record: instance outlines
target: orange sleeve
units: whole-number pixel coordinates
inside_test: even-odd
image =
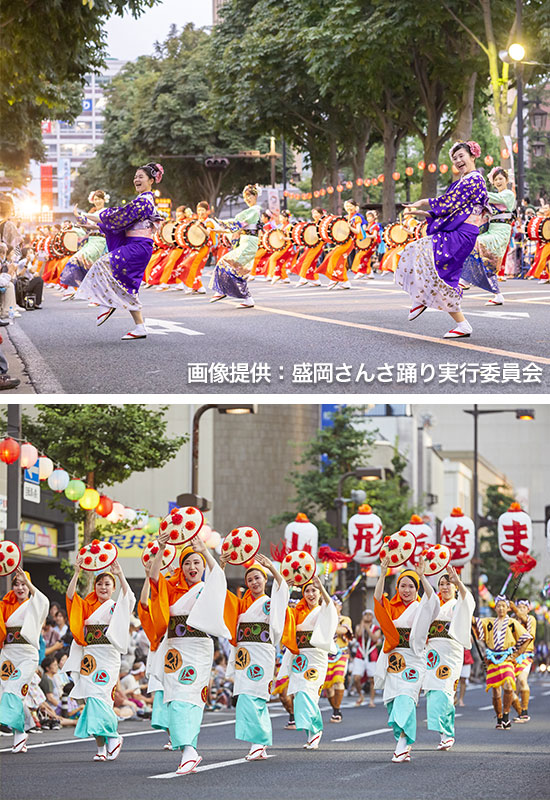
[[[84,623],[88,615],[85,601],[75,592],[72,599],[66,596],[66,604],[70,629],[73,636],[79,645],[85,646],[84,633]]]
[[[288,650],[297,655],[299,651],[297,646],[296,635],[296,614],[294,608],[288,608],[287,611],[283,633],[281,641],[281,645],[285,646]]]
[[[231,643],[236,647],[236,639],[238,619],[241,612],[241,607],[240,599],[233,593],[227,590],[224,608],[224,621],[231,634]]]
[[[170,598],[169,587],[163,575],[161,573],[157,582],[150,579],[150,584],[151,594],[149,604],[151,622],[158,642],[163,637],[168,627],[170,614],[170,607],[171,603]]]
[[[157,635],[149,606],[143,606],[139,601],[137,610],[140,621],[150,643],[152,651],[156,651],[160,641]]]
[[[386,597],[382,597],[382,604],[374,597],[375,615],[385,638],[383,650],[386,653],[398,646],[399,640],[399,635],[391,616],[389,602]]]
[[[3,599],[0,603],[0,646],[2,645],[5,639],[7,632],[5,620],[5,605]]]

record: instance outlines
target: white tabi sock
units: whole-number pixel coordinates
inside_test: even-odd
[[[402,733],[397,741],[395,751],[396,755],[399,755],[407,750],[409,747],[406,736]]]

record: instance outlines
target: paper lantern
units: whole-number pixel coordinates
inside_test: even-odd
[[[99,493],[95,489],[91,488],[86,488],[84,493],[80,499],[79,504],[83,509],[88,510],[93,510],[98,506],[100,498]]]
[[[209,540],[213,530],[209,525],[205,523],[201,528],[199,532],[199,536],[208,547]]]
[[[392,173],[392,178],[395,180],[393,181],[398,181],[400,178],[400,173],[397,171],[396,171]]]
[[[486,166],[492,166],[492,165],[494,162],[494,160],[492,156],[488,155],[484,158],[484,164],[485,162]]]
[[[95,509],[97,514],[103,517],[107,517],[112,511],[113,507],[113,501],[108,497],[104,495],[101,495],[98,503]]]
[[[70,480],[65,490],[65,495],[70,501],[76,502],[80,500],[84,494],[86,490],[86,486],[84,482],[80,480],[74,479]]]
[[[380,517],[373,513],[370,505],[364,504],[359,507],[358,512],[348,520],[348,548],[355,561],[360,564],[370,564],[377,560],[383,539],[383,525]]]
[[[319,192],[320,196],[323,197],[326,195],[326,191],[325,189],[321,189]]]
[[[506,148],[504,148],[500,150],[502,159],[508,159],[510,156],[509,150]]]
[[[470,562],[474,554],[475,548],[475,529],[473,520],[465,515],[461,509],[457,507],[452,510],[451,514],[442,521],[441,528],[440,543],[448,547],[451,552],[451,565],[455,567],[461,567]]]
[[[289,195],[288,189],[287,191],[286,188],[283,192],[283,196],[286,197],[290,196]]]
[[[221,536],[218,531],[213,530],[209,538],[208,543],[208,547],[211,549],[216,549],[221,541]]]
[[[384,174],[380,174],[379,176],[378,174],[378,182],[380,183],[384,183],[385,179],[385,175]]]
[[[431,173],[435,173],[437,169],[437,165],[434,163],[430,163],[428,166],[428,171]]]
[[[520,504],[513,502],[506,513],[500,516],[498,520],[498,542],[501,555],[506,561],[511,563],[516,560],[518,556],[529,554],[532,547],[532,523],[528,514],[522,510]]]
[[[7,436],[0,444],[0,460],[7,464],[12,464],[19,458],[20,450],[20,445],[13,439]]]
[[[353,182],[351,181],[347,181],[346,184],[345,183],[347,189],[352,189],[353,185]]]
[[[448,169],[448,165],[446,164],[442,164],[440,167],[440,172],[443,174],[447,173]]]
[[[423,521],[421,517],[413,514],[409,522],[402,526],[402,530],[410,531],[416,537],[416,547],[412,557],[406,562],[408,566],[413,566],[418,558],[423,549],[436,543],[435,533],[431,527]]]
[[[160,524],[160,517],[149,517],[147,523],[143,529],[143,532],[149,534],[155,534],[158,532]]]
[[[517,154],[519,149],[518,142],[514,143],[512,149],[515,154]]]
[[[405,170],[405,174],[409,177],[412,176],[414,171],[412,167],[411,166],[407,166]]]
[[[49,478],[52,473],[54,469],[54,464],[52,460],[47,457],[43,456],[38,458],[39,476],[39,480],[45,480]]]
[[[326,190],[328,194],[333,194],[334,190],[335,189],[331,186],[328,186]]]
[[[362,186],[364,182],[364,179],[362,178],[357,178],[356,181],[356,185],[358,186]]]
[[[338,184],[336,187],[336,191],[339,193],[341,193],[342,192],[344,188],[342,184]]]
[[[426,168],[426,164],[424,160],[422,160],[418,162],[418,168],[419,170],[423,170]]]
[[[378,181],[375,177],[373,180],[372,178],[372,184],[373,186],[377,186],[378,185]]]
[[[38,457],[38,450],[31,443],[25,442],[27,443],[22,444],[20,450],[20,464],[21,468],[25,469],[30,467],[37,463]]]
[[[310,522],[306,514],[298,513],[295,519],[286,526],[284,534],[285,547],[288,552],[299,551],[304,551],[310,553],[316,561],[318,548],[318,530],[316,526]]]
[[[123,517],[126,522],[130,523],[134,523],[137,519],[137,512],[135,509],[128,507],[124,507]]]
[[[64,470],[58,468],[53,471],[47,480],[49,488],[58,493],[63,492],[67,487],[70,481],[70,477],[68,473]]]
[[[122,521],[124,518],[125,507],[121,503],[113,502],[113,506],[111,512],[107,517],[108,521],[116,523]]]
[[[371,185],[371,179],[367,179],[364,181],[364,185],[368,187]]]
[[[313,196],[316,198],[318,198],[320,194],[321,193],[317,190],[316,189],[313,193]]]

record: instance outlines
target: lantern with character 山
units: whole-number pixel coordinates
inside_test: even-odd
[[[529,516],[521,507],[520,503],[514,502],[510,506],[507,512],[503,513],[498,520],[498,542],[501,555],[508,562],[514,562],[520,556],[529,554],[532,547],[532,523]]]
[[[383,540],[383,526],[380,517],[373,513],[370,505],[364,504],[359,507],[358,512],[348,520],[348,548],[355,561],[360,564],[372,564],[377,560]]]
[[[450,564],[454,567],[461,567],[470,562],[474,554],[475,546],[475,529],[473,520],[469,517],[465,516],[461,508],[457,507],[452,509],[451,514],[442,521],[441,528],[440,542],[451,550],[451,559]]]
[[[302,513],[298,513],[295,520],[291,522],[286,526],[284,534],[284,540],[286,552],[303,551],[310,553],[316,561],[317,560],[318,546],[318,530],[316,526],[310,522],[306,514]]]
[[[436,543],[435,533],[431,526],[424,522],[420,516],[413,514],[409,522],[402,526],[402,530],[410,531],[415,536],[416,542],[416,546],[412,557],[405,563],[409,567],[416,564],[421,553],[427,547]]]

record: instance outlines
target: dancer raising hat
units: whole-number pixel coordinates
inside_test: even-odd
[[[78,212],[84,218],[97,224],[99,229],[105,233],[108,253],[97,260],[89,270],[75,295],[75,299],[87,299],[99,305],[97,320],[97,326],[104,324],[117,309],[121,308],[129,311],[136,325],[134,329],[123,336],[122,340],[146,339],[146,330],[141,310],[142,306],[137,294],[153,250],[153,237],[157,224],[165,218],[156,211],[152,186],[161,181],[164,171],[160,164],[150,163],[137,169],[134,178],[134,186],[138,194],[137,198],[123,206],[104,209],[97,214]]]
[[[385,638],[383,649],[378,660],[375,678],[375,688],[383,688],[383,699],[389,713],[389,725],[393,728],[396,746],[392,761],[398,763],[410,760],[411,747],[416,738],[416,708],[426,667],[425,656],[425,646],[428,629],[439,608],[438,599],[424,574],[424,560],[421,556],[414,570],[406,570],[401,573],[397,581],[396,593],[390,601],[383,595],[386,575],[389,564],[389,556],[381,559],[381,573],[376,585],[374,595],[376,616]],[[421,581],[424,589],[424,595],[420,601],[418,593]]]
[[[505,595],[497,595],[495,599],[496,618],[474,618],[479,639],[486,643],[486,691],[492,690],[493,705],[497,718],[496,730],[506,730],[511,728],[509,714],[516,688],[516,658],[526,650],[533,637],[519,621],[512,619],[509,615],[509,602]]]
[[[19,566],[11,575],[11,590],[0,600],[0,643],[2,647],[0,654],[0,673],[2,681],[2,690],[0,702],[0,724],[5,725],[12,729],[14,735],[12,753],[23,753],[27,751],[26,742],[29,734],[25,733],[23,703],[39,662],[39,641],[42,627],[48,613],[49,601],[32,583],[29,575]]]
[[[283,675],[289,674],[288,696],[294,696],[294,713],[296,728],[307,732],[307,741],[303,748],[310,750],[318,749],[323,729],[322,717],[318,707],[320,691],[325,681],[328,663],[328,652],[335,652],[334,637],[338,622],[338,617],[336,609],[317,575],[302,588],[303,597],[295,607],[288,609],[287,623],[281,643],[287,648],[278,674]]]
[[[289,596],[288,587],[269,559],[258,552],[255,563],[248,566],[245,573],[246,591],[242,599],[228,591],[225,606],[225,620],[231,633],[232,652],[225,677],[234,681],[233,697],[237,697],[235,734],[237,739],[250,742],[250,749],[246,759],[250,761],[267,758],[266,747],[272,745],[272,727],[267,705],[271,695],[275,669],[276,649],[279,645],[283,632]],[[271,599],[265,593],[269,572],[274,577]],[[228,559],[222,554],[220,567],[225,568]]]
[[[168,723],[172,749],[181,749],[181,760],[176,772],[180,775],[195,772],[202,759],[198,754],[196,748],[211,676],[214,648],[211,636],[229,638],[230,634],[223,621],[223,611],[227,588],[226,577],[198,535],[181,552],[179,567],[168,580],[160,572],[164,545],[168,542],[169,532],[168,528],[158,536],[160,547],[154,559],[149,578],[151,586],[151,614],[157,637],[164,637],[154,664],[156,676],[163,685],[164,702],[168,704]],[[206,567],[208,572],[203,580]]]
[[[459,179],[451,184],[443,195],[437,198],[419,200],[407,207],[416,215],[428,218],[428,235],[405,246],[395,272],[395,282],[410,294],[412,303],[409,313],[409,320],[414,320],[429,307],[448,312],[456,324],[443,338],[463,338],[471,336],[472,328],[460,309],[462,293],[459,284],[464,261],[474,248],[480,225],[484,222],[483,214],[488,205],[488,196],[484,179],[475,167],[475,158],[481,154],[481,147],[475,142],[457,142],[450,149],[451,160],[459,173]]]
[[[473,597],[460,580],[455,569],[450,565],[438,580],[438,593],[440,605],[436,619],[431,623],[428,634],[426,657],[426,668],[423,685],[427,702],[427,725],[429,730],[440,731],[440,741],[437,750],[447,750],[454,745],[455,737],[454,725],[455,719],[455,709],[454,702],[455,686],[460,678],[463,663],[464,649],[471,647],[471,620],[476,605]]]
[[[84,555],[78,554],[76,560],[75,571],[67,590],[66,599],[70,630],[74,637],[64,671],[71,674],[74,685],[69,696],[85,700],[85,706],[75,729],[75,736],[79,738],[95,737],[98,750],[93,761],[115,760],[120,753],[123,739],[118,733],[118,719],[113,710],[113,699],[120,672],[121,655],[128,652],[130,619],[135,603],[135,597],[126,580],[117,560],[111,565],[110,571],[96,574],[93,591],[83,599],[75,592],[82,567]],[[113,598],[117,578],[122,586],[116,602]]]

